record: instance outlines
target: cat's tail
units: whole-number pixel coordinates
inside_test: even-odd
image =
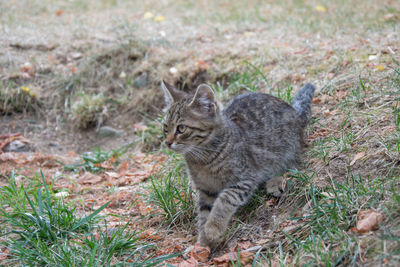
[[[296,111],[303,119],[305,123],[305,125],[310,118],[311,116],[311,105],[314,94],[315,88],[311,83],[308,83],[298,91],[294,97],[292,102],[292,106]]]

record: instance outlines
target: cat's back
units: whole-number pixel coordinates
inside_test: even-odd
[[[268,94],[260,93],[247,93],[235,97],[227,106],[224,111],[225,115],[235,124],[240,128],[246,131],[255,131],[260,130],[266,127],[284,127],[285,125],[289,127],[294,127],[297,123],[299,119],[299,116],[293,108],[287,103],[280,99]]]

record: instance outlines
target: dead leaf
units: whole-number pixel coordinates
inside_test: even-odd
[[[188,254],[191,256],[189,257],[194,259],[197,261],[203,262],[204,263],[208,261],[209,257],[211,252],[209,247],[204,247],[200,246],[197,242],[194,247],[192,251]]]
[[[77,182],[80,184],[96,184],[101,182],[102,180],[103,182],[103,177],[99,176],[101,175],[96,175],[89,172],[86,172],[79,178]]]
[[[339,90],[337,93],[337,97],[339,100],[343,100],[346,96],[350,94],[350,92],[342,90]]]
[[[0,253],[0,262],[6,260],[10,255],[11,257],[10,251],[7,247],[5,250]]]
[[[358,216],[358,220],[355,228],[352,228],[351,231],[360,234],[366,233],[371,231],[379,229],[379,224],[383,222],[383,214],[375,211],[371,209],[367,210],[360,211],[360,212]]]
[[[148,129],[148,127],[142,123],[135,123],[133,126],[133,127],[136,132],[140,131],[144,131]]]
[[[198,66],[200,70],[208,70],[210,66],[209,65],[208,63],[202,60],[198,60],[197,62],[197,66]]]
[[[156,16],[154,19],[156,22],[161,22],[165,20],[165,17],[161,15]]]
[[[198,265],[198,264],[197,260],[196,260],[192,258],[191,258],[187,260],[185,260],[183,261],[178,264],[177,267],[197,267]]]
[[[266,200],[266,205],[270,207],[274,206],[276,202],[276,199],[274,198],[270,198],[267,202]]]
[[[78,52],[72,52],[70,55],[71,58],[75,60],[82,58],[83,54],[82,56],[82,53]]]
[[[321,98],[319,97],[315,97],[312,101],[313,104],[317,104],[321,102]]]
[[[395,20],[400,19],[400,15],[398,13],[397,15],[392,13],[387,13],[389,14],[385,14],[383,18],[386,20]]]
[[[331,96],[327,95],[322,95],[318,97],[315,97],[312,101],[313,104],[315,104],[322,103],[320,104],[328,103],[331,98]]]
[[[154,229],[149,229],[147,230],[141,234],[140,239],[145,239],[155,241],[163,239],[161,238],[163,237],[154,234]]]
[[[56,16],[61,16],[63,12],[61,9],[60,9],[56,11]]]
[[[326,110],[325,112],[324,110],[324,115],[327,116],[331,116],[335,115],[340,111],[336,110],[331,110],[333,111]]]
[[[323,13],[327,12],[327,8],[324,6],[320,5],[316,5],[315,8],[316,11],[322,13]]]
[[[266,239],[261,239],[257,241],[256,242],[257,245],[263,245],[271,242],[271,238],[264,238]]]
[[[233,261],[233,263],[237,263],[238,261],[238,253],[240,258],[240,263],[241,265],[245,265],[251,262],[253,258],[253,253],[249,252],[230,252],[228,253],[223,255],[219,257],[213,259],[213,263],[217,266],[224,266],[222,267],[229,266]]]
[[[350,163],[350,166],[353,166],[356,162],[358,160],[365,156],[365,152],[363,151],[364,152],[360,152],[356,154]]]
[[[327,77],[329,78],[327,79],[331,79],[334,78],[335,74],[335,73],[330,72],[331,73],[328,73]]]
[[[327,129],[320,129],[316,131],[312,134],[307,137],[307,139],[315,139],[319,137],[323,137],[328,135],[329,133]]]

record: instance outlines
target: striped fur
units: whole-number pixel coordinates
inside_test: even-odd
[[[215,247],[226,230],[232,216],[238,208],[246,203],[258,186],[283,173],[289,168],[294,168],[301,152],[303,130],[305,126],[305,118],[309,119],[311,101],[314,90],[312,85],[306,85],[310,90],[301,89],[295,98],[300,101],[295,102],[300,112],[281,100],[267,94],[255,93],[241,95],[233,99],[224,110],[216,100],[214,94],[210,87],[203,85],[199,86],[194,96],[188,95],[163,82],[162,87],[165,94],[166,102],[170,104],[164,120],[165,143],[172,149],[184,155],[192,181],[198,193],[197,207],[198,211],[198,224],[199,240],[201,244]]]

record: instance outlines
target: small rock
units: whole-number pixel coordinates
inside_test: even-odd
[[[19,140],[12,140],[8,145],[4,147],[3,151],[6,152],[26,152],[31,150],[30,146],[23,142]]]
[[[78,52],[74,52],[70,54],[71,58],[75,60],[82,58],[82,53]]]
[[[61,191],[63,192],[59,192],[54,195],[56,199],[57,198],[60,199],[67,198],[69,195],[69,193],[65,191]]]
[[[144,72],[133,80],[133,84],[134,86],[139,88],[146,87],[148,83],[148,76],[146,72]]]
[[[98,137],[103,138],[108,137],[112,137],[119,136],[123,134],[123,131],[121,130],[117,130],[111,127],[107,126],[103,126],[101,127],[100,127],[97,134],[98,134]]]
[[[57,147],[60,145],[54,142],[49,142],[48,145],[50,147]]]

